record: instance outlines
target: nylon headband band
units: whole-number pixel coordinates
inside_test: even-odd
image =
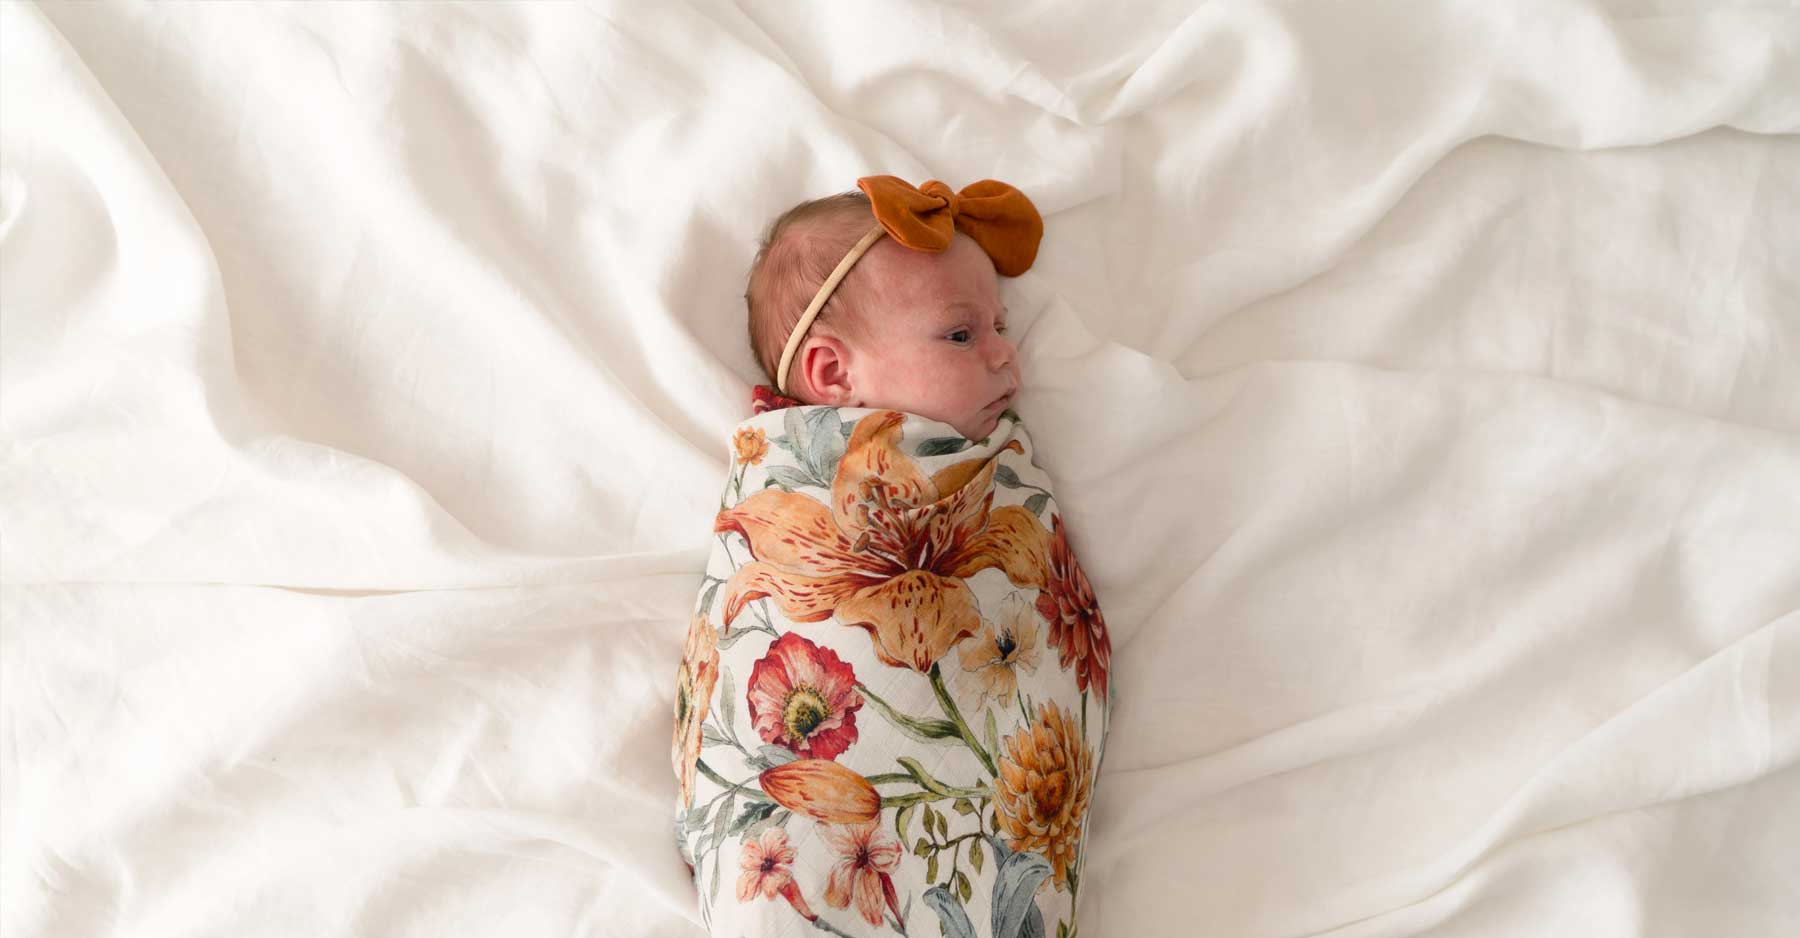
[[[783,394],[787,394],[787,376],[792,360],[811,325],[839,284],[861,257],[885,232],[882,226],[876,225],[859,240],[840,261],[822,285],[795,326],[786,343],[777,371],[777,387]]]

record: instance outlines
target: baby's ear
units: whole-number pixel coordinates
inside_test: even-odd
[[[811,336],[805,340],[799,352],[795,368],[798,373],[797,388],[809,403],[848,406],[854,405],[856,392],[848,348],[834,336]]]

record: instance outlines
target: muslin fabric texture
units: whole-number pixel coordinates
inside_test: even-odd
[[[966,440],[947,424],[895,411],[799,405],[760,413],[739,425],[731,437],[731,466],[713,527],[716,539],[688,629],[677,685],[672,760],[679,784],[675,817],[677,844],[696,874],[703,920],[713,934],[773,936],[883,932],[1005,937],[1074,933],[1089,820],[1113,701],[1110,640],[1097,598],[1076,557],[1045,473],[1034,464],[1030,435],[1011,411],[983,441]]]

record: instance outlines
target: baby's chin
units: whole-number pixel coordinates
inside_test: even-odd
[[[979,441],[991,435],[997,426],[999,419],[998,414],[990,415],[983,413],[979,413],[956,427],[967,439]]]

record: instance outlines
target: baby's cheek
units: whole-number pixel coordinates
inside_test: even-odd
[[[940,413],[941,403],[933,392],[935,387],[932,382],[915,373],[906,376],[890,386],[894,392],[892,406],[904,411],[935,419],[944,419],[944,415]]]

